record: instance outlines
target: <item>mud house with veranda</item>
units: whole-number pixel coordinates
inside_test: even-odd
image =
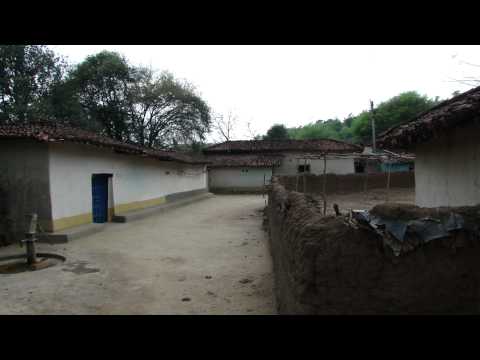
[[[84,224],[109,222],[133,211],[159,206],[163,204],[207,192],[207,174],[205,161],[188,155],[174,152],[153,150],[115,140],[87,131],[66,126],[43,123],[35,123],[30,125],[14,126],[0,126],[0,235],[6,241],[17,240],[23,236],[25,215],[34,212],[38,214],[39,225],[45,232],[56,233]]]
[[[363,150],[361,146],[331,139],[315,139],[313,140],[244,140],[224,142],[210,146],[203,151],[209,162],[208,166],[209,176],[209,189],[213,192],[224,192],[261,191],[265,183],[269,183],[272,175],[294,175],[306,173],[316,175],[324,174],[324,164],[326,163],[325,172],[331,174],[351,174],[356,172],[356,160]]]
[[[451,207],[480,205],[480,86],[443,102],[403,124],[391,128],[378,136],[377,144],[384,148],[402,148],[416,153],[415,168],[415,201],[417,206],[430,208],[445,206]]]

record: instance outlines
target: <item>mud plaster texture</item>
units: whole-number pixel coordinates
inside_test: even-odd
[[[261,226],[262,210],[265,206],[265,199],[258,195],[232,196],[225,195],[210,198],[137,221],[109,224],[102,232],[59,245],[39,244],[39,251],[61,254],[67,258],[65,263],[40,271],[0,276],[0,314],[246,314],[275,314],[272,268],[266,235]],[[26,251],[17,245],[0,248],[0,256]]]
[[[463,232],[449,238],[433,240],[410,253],[395,257],[379,236],[365,230],[352,228],[345,223],[342,217],[322,216],[320,210],[321,206],[314,198],[295,192],[289,192],[274,179],[266,211],[268,218],[267,223],[274,266],[277,305],[279,314],[478,314],[480,310],[480,248],[478,239]],[[384,214],[393,210],[378,207]]]

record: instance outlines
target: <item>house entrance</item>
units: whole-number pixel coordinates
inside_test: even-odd
[[[108,180],[113,174],[92,174],[92,205],[93,223],[104,223],[108,221]]]

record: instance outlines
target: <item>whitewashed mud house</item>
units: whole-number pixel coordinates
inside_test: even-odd
[[[31,125],[17,126],[0,126],[0,233],[5,237],[15,238],[23,236],[24,228],[23,220],[25,215],[32,212],[38,213],[39,223],[44,231],[57,233],[76,226],[91,223],[102,223],[121,219],[120,215],[124,215],[136,210],[148,208],[207,192],[207,174],[205,161],[183,154],[171,152],[151,150],[118,141],[84,130],[58,125],[36,123]]]
[[[330,139],[317,139],[313,140],[254,140],[230,141],[210,146],[203,151],[209,163],[208,167],[209,171],[209,189],[213,192],[231,191],[236,192],[261,190],[265,183],[270,181],[272,175],[294,175],[300,173],[323,174],[325,160],[326,158],[326,173],[341,174],[355,173],[355,160],[363,150],[361,146]]]
[[[379,135],[377,142],[383,148],[402,148],[415,152],[416,156],[415,165],[415,197],[416,205],[423,207],[456,206],[471,206],[480,204],[480,86],[441,103],[408,122],[390,129]]]

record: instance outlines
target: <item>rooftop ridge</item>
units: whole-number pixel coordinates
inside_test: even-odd
[[[327,152],[340,151],[349,152],[360,151],[364,148],[361,145],[355,144],[345,141],[327,138],[321,138],[317,139],[288,139],[266,140],[237,140],[227,141],[209,146],[204,151],[205,153],[214,152],[227,152],[231,151],[246,152],[250,152],[289,151],[322,151]]]
[[[473,88],[455,96],[445,100],[436,105],[429,109],[425,110],[411,118],[399,124],[390,127],[378,135],[379,138],[387,136],[391,132],[396,129],[402,126],[407,125],[421,119],[422,117],[443,107],[450,105],[467,97],[476,92],[480,92],[480,86],[478,86]]]
[[[186,163],[209,163],[205,159],[174,151],[149,148],[119,140],[68,124],[41,120],[37,120],[29,123],[21,124],[10,124],[0,125],[0,139],[5,138],[23,138],[30,139],[42,142],[69,142],[80,143],[101,148],[107,147],[119,151],[166,161],[176,161]]]

